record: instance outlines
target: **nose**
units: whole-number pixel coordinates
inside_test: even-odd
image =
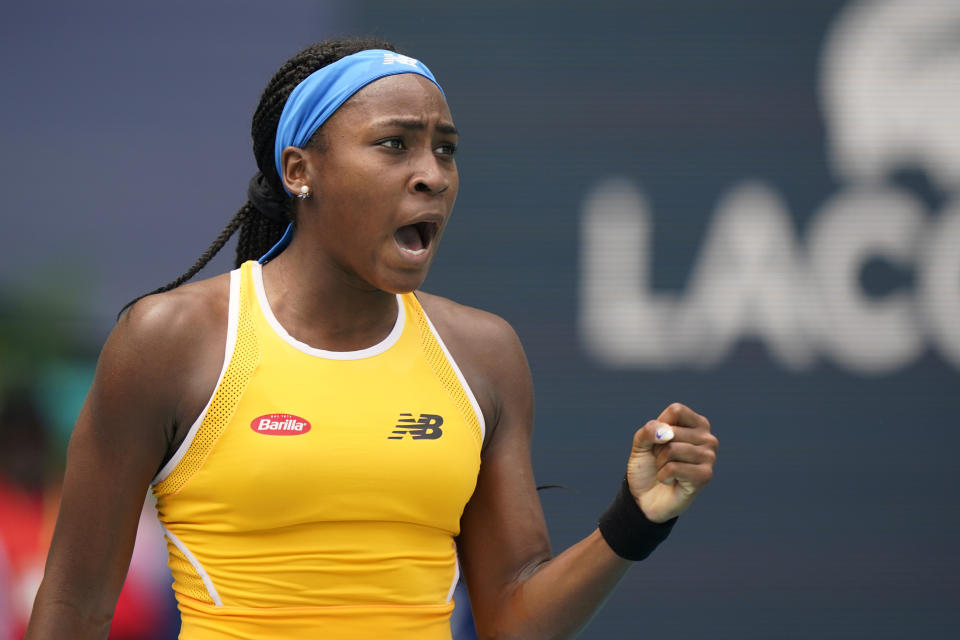
[[[423,193],[433,195],[440,195],[449,189],[451,182],[448,169],[440,166],[440,162],[431,152],[428,158],[418,163],[415,170],[410,177],[408,188],[415,193]]]
[[[427,182],[423,181],[418,181],[414,186],[414,190],[418,192],[425,193],[429,193],[438,195],[446,190],[450,186],[447,184],[443,185],[438,188],[430,186]]]

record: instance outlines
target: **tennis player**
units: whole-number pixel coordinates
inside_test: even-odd
[[[358,638],[448,639],[452,596],[462,566],[480,638],[570,638],[585,625],[630,566],[649,555],[711,477],[718,443],[706,419],[680,403],[671,405],[634,433],[621,487],[593,534],[553,557],[530,465],[534,391],[524,353],[513,329],[499,317],[420,291],[458,193],[457,132],[440,83],[423,63],[380,41],[343,40],[316,44],[285,63],[265,89],[253,120],[254,153],[260,170],[248,187],[248,200],[193,268],[166,287],[135,301],[110,335],[71,440],[59,517],[27,638],[105,638],[128,564],[144,493],[152,489],[167,540],[183,640]],[[184,285],[239,228],[236,271]],[[218,161],[216,150],[201,149],[193,160],[199,168]]]

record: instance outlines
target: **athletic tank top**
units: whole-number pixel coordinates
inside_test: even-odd
[[[466,381],[413,294],[398,295],[398,316],[391,334],[379,344],[359,351],[331,352],[313,348],[292,338],[275,319],[265,296],[259,263],[249,262],[231,273],[228,334],[224,366],[212,397],[177,452],[153,481],[158,513],[168,539],[169,562],[182,621],[181,640],[285,638],[406,638],[450,640],[449,619],[458,570],[454,540],[463,510],[476,485],[484,427],[482,414]]]

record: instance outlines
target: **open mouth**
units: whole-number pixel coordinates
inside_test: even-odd
[[[425,222],[427,221],[403,226],[396,231],[394,235],[396,241],[401,250],[412,255],[421,255],[428,250],[437,232],[438,226],[435,222]]]

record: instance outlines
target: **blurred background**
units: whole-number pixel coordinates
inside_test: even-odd
[[[960,394],[960,4],[952,0],[727,0],[457,3],[346,1],[6,2],[0,23],[3,221],[0,260],[0,638],[18,638],[42,571],[70,431],[92,377],[96,356],[123,303],[182,274],[242,203],[253,165],[248,123],[264,85],[283,60],[313,41],[345,34],[381,34],[430,66],[446,90],[461,137],[461,196],[425,289],[498,313],[514,324],[527,349],[538,393],[534,461],[538,483],[566,486],[541,493],[556,552],[588,534],[618,487],[632,432],[675,400],[708,415],[722,444],[715,480],[653,557],[634,568],[581,638],[955,638],[960,590],[960,511],[956,495]],[[162,539],[147,503],[138,545],[111,638],[175,638],[176,624]],[[204,275],[230,269],[233,250],[225,250]]]

